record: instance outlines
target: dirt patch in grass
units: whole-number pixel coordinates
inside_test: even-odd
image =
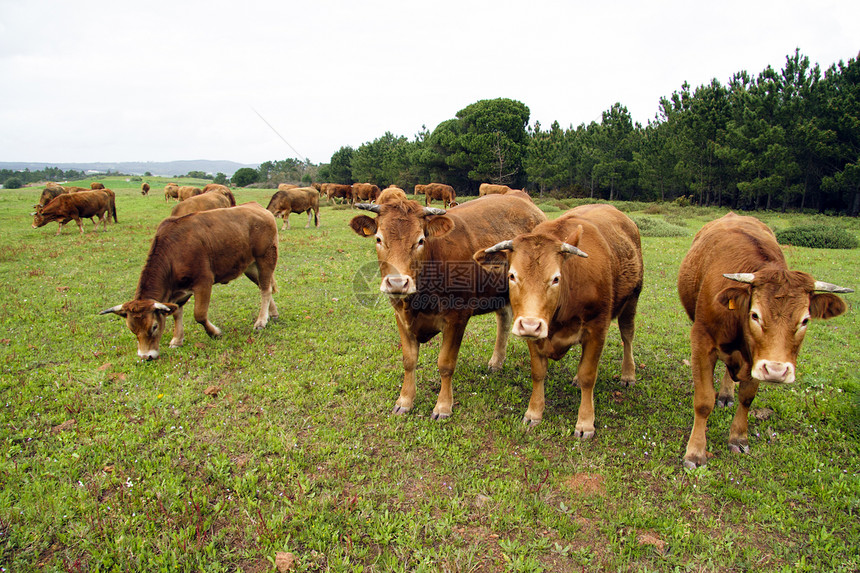
[[[587,473],[577,473],[565,479],[562,483],[565,488],[579,497],[606,497],[605,479],[602,475]]]

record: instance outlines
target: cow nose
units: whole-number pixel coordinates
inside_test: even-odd
[[[787,383],[792,383],[795,378],[794,366],[789,362],[770,361],[766,360],[761,360],[757,362],[753,371],[753,377],[766,382]]]
[[[530,317],[517,317],[513,325],[512,332],[517,336],[528,338],[545,338],[547,335],[547,331],[546,322],[542,319]]]
[[[415,291],[414,284],[411,277],[407,275],[386,275],[383,280],[381,286],[381,291],[389,295],[405,295],[410,294]]]
[[[153,360],[158,358],[159,354],[158,350],[151,350],[144,352],[138,351],[138,354],[141,359],[148,361]]]

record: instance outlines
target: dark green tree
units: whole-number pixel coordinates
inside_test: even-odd
[[[245,167],[237,170],[233,175],[231,179],[233,184],[239,187],[244,187],[253,183],[259,180],[260,174],[258,170],[251,168]]]
[[[350,184],[357,181],[352,176],[351,164],[354,151],[352,147],[344,146],[332,155],[326,174],[323,180],[327,182],[342,184]]]

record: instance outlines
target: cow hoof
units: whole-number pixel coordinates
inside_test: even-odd
[[[636,378],[632,378],[624,379],[626,378],[621,378],[621,385],[624,387],[631,387],[635,386],[636,382]]]
[[[493,374],[501,371],[503,367],[503,365],[501,364],[497,364],[492,363],[488,364],[488,369],[489,373]]]
[[[405,408],[396,404],[392,410],[392,414],[399,415],[404,415],[409,412],[409,408]]]
[[[262,323],[264,324],[255,324],[254,326],[254,330],[258,330],[256,331],[262,330],[266,327],[266,323]]]
[[[722,407],[730,407],[734,404],[733,397],[729,396],[718,396],[716,403],[717,406]]]
[[[730,443],[729,448],[731,452],[741,454],[739,453],[747,454],[751,451],[747,444],[740,444]]]
[[[448,418],[452,415],[449,413],[441,413],[433,412],[432,416],[431,416],[433,420],[443,420]]]
[[[702,464],[698,464],[695,462],[684,458],[683,463],[683,467],[687,469],[695,469],[701,465],[704,465]]]
[[[525,418],[524,416],[522,423],[530,428],[534,427],[540,424],[542,420],[540,419],[532,419],[526,416]]]
[[[574,433],[574,437],[579,438],[585,440],[591,439],[593,437],[595,433],[592,429],[592,431],[587,431],[575,430]]]

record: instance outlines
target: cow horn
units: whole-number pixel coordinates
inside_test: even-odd
[[[560,251],[577,255],[584,258],[588,257],[587,253],[584,252],[577,247],[566,243],[562,243]]]
[[[381,206],[377,204],[357,203],[356,202],[355,207],[359,209],[366,210],[379,214],[380,212]]]
[[[430,215],[445,215],[447,210],[435,208],[429,207],[424,207],[424,212],[425,216]]]
[[[157,310],[160,310],[165,312],[169,312],[171,309],[167,306],[164,304],[159,302],[155,302],[153,307]]]
[[[513,240],[507,240],[498,243],[484,250],[485,254],[495,253],[500,251],[511,250],[513,249]]]
[[[116,306],[103,310],[97,314],[102,315],[110,313],[118,313],[122,309],[122,305],[116,305]]]
[[[733,274],[723,274],[724,277],[734,281],[751,284],[755,278],[754,273],[735,273]]]
[[[839,286],[821,281],[815,281],[814,290],[820,292],[843,293],[852,293],[855,291],[853,289]]]

